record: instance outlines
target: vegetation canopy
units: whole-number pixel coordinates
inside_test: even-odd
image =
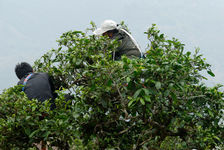
[[[120,149],[124,150],[131,149],[210,149],[219,147],[223,147],[224,135],[224,127],[221,123],[223,115],[222,110],[224,109],[223,92],[219,91],[221,86],[209,87],[202,83],[202,79],[207,79],[200,73],[205,70],[209,75],[214,76],[209,65],[196,48],[194,55],[190,51],[184,52],[184,45],[176,39],[167,39],[154,25],[145,32],[149,42],[146,52],[145,58],[130,59],[124,56],[120,61],[112,61],[112,54],[119,45],[119,41],[112,41],[106,37],[97,37],[93,35],[88,35],[88,32],[74,31],[70,31],[63,34],[58,41],[59,47],[51,50],[35,62],[35,70],[39,72],[48,72],[54,79],[54,83],[58,90],[58,97],[56,100],[56,109],[50,111],[50,105],[48,101],[41,105],[37,100],[29,100],[21,90],[21,86],[17,86],[7,89],[0,97],[0,148],[5,149],[23,149],[34,148],[33,143],[41,141],[49,142],[51,146],[55,145],[62,149]],[[75,96],[71,101],[65,102],[64,95],[68,92]],[[92,28],[87,30],[95,30],[95,24],[92,22]],[[45,117],[41,118],[45,113]]]

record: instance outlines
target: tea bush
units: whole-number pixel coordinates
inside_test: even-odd
[[[120,61],[113,61],[111,55],[120,43],[116,41],[112,41],[105,37],[97,37],[81,31],[71,31],[64,33],[58,41],[59,47],[51,50],[34,63],[36,71],[47,72],[54,77],[55,84],[58,89],[66,89],[66,92],[62,91],[58,91],[58,97],[56,100],[56,109],[50,111],[49,102],[41,104],[34,100],[28,100],[25,95],[18,86],[6,90],[0,97],[0,113],[1,117],[0,122],[0,141],[2,149],[12,148],[27,149],[33,147],[33,143],[41,141],[49,141],[51,145],[55,145],[63,149],[177,149],[211,149],[223,145],[224,129],[219,123],[222,116],[221,110],[224,108],[223,93],[220,89],[221,85],[213,87],[208,87],[202,83],[202,79],[207,79],[200,73],[205,70],[209,75],[214,76],[209,65],[196,48],[194,55],[190,51],[185,52],[183,44],[174,38],[169,40],[153,25],[145,33],[149,41],[147,51],[144,59],[130,59],[124,56]],[[67,103],[64,99],[64,93],[70,93],[75,97]],[[40,119],[43,114],[46,114],[44,118]]]

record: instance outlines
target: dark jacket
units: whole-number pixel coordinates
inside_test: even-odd
[[[47,73],[33,73],[33,74],[29,80],[27,82],[25,86],[24,91],[29,99],[36,99],[41,102],[42,102],[48,99],[52,99],[52,101],[55,97],[54,93],[54,87],[52,81],[48,75]],[[18,85],[21,84],[23,84],[24,81],[27,76],[26,74],[18,83]]]
[[[142,54],[141,55],[141,51],[137,43],[133,37],[126,31],[123,29],[118,29],[118,33],[115,34],[113,38],[114,39],[115,39],[121,42],[119,47],[118,47],[116,52],[115,53],[115,57],[114,54],[112,55],[116,58],[114,59],[117,60],[121,59],[122,54],[123,55],[125,55],[129,58],[138,57],[140,58]]]

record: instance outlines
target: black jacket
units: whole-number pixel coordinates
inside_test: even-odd
[[[52,81],[47,73],[33,73],[31,77],[27,82],[25,86],[24,91],[29,99],[37,99],[37,100],[42,102],[48,99],[52,99],[52,101],[55,97],[54,92],[54,87]],[[27,76],[26,74],[18,83],[18,85],[21,84],[23,84],[24,81]]]

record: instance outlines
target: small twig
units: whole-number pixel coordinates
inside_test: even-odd
[[[134,125],[130,126],[130,127],[126,129],[121,131],[118,133],[119,135],[125,133],[126,132],[134,126],[136,125]]]

